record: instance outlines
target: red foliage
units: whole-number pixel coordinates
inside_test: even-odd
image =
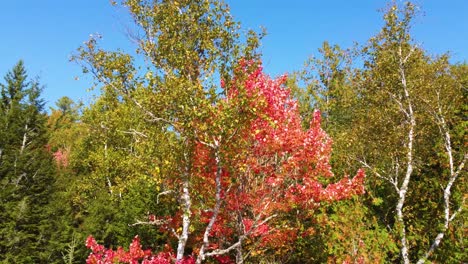
[[[58,167],[62,167],[64,168],[68,167],[69,163],[69,156],[70,154],[68,150],[67,150],[60,149],[53,153],[53,155],[54,159]]]
[[[296,238],[297,234],[295,227],[282,227],[275,223],[274,216],[294,210],[307,210],[319,205],[320,201],[337,201],[364,192],[363,182],[365,175],[361,169],[353,178],[344,177],[337,182],[324,186],[321,181],[334,176],[331,170],[330,161],[332,141],[320,125],[321,117],[320,112],[316,111],[308,129],[303,128],[296,101],[291,97],[289,89],[284,86],[286,76],[273,80],[263,73],[261,68],[249,62],[241,62],[234,80],[228,85],[222,82],[222,87],[227,90],[227,97],[217,107],[210,119],[199,121],[221,129],[205,132],[205,137],[196,142],[193,158],[193,168],[191,173],[192,191],[203,197],[203,203],[193,205],[191,210],[199,212],[195,225],[205,227],[214,215],[213,210],[215,202],[216,177],[220,177],[222,206],[210,232],[210,244],[208,249],[222,249],[224,245],[236,242],[239,237],[254,238],[261,239],[260,247],[271,243],[287,243]],[[87,245],[92,251],[87,263],[110,263],[119,261],[125,263],[169,263],[175,256],[171,253],[159,253],[157,256],[142,250],[137,237],[133,241],[128,252],[120,248],[116,251],[106,250],[91,237],[87,240]],[[241,120],[243,112],[250,117],[233,127],[224,129],[221,125],[228,117],[237,115]],[[180,217],[174,216],[169,218],[167,230],[177,230],[180,223]],[[195,243],[201,243],[204,230],[192,232]],[[216,256],[219,263],[231,263],[228,256]],[[184,259],[182,263],[194,263],[194,258]],[[211,140],[216,147],[206,143]],[[155,221],[155,216],[150,216],[151,221]],[[193,252],[198,253],[196,244]]]
[[[268,233],[269,232],[269,228],[268,225],[264,224],[261,224],[257,226],[259,227],[254,227],[254,221],[251,219],[243,219],[242,222],[243,223],[245,232],[251,234],[251,236],[256,237],[264,235]]]
[[[214,148],[198,142],[195,151],[195,177],[202,179],[193,189],[198,190],[211,201],[215,195],[215,179],[218,166],[222,166],[221,170],[222,198],[223,206],[211,233],[212,241],[231,241],[232,234],[262,237],[262,241],[284,244],[296,236],[295,229],[290,227],[283,229],[276,225],[274,229],[269,226],[275,221],[267,217],[300,208],[305,210],[318,206],[321,201],[335,201],[345,199],[364,192],[364,172],[360,169],[355,177],[350,179],[346,176],[337,182],[324,186],[319,180],[333,177],[330,162],[332,140],[320,126],[321,118],[320,112],[316,111],[308,129],[303,128],[296,101],[291,98],[290,90],[284,86],[286,76],[273,80],[263,73],[261,66],[251,73],[247,72],[254,64],[243,62],[239,69],[241,78],[233,80],[229,88],[226,101],[215,115],[209,120],[203,122],[216,125],[217,120],[222,120],[224,112],[230,109],[246,110],[238,109],[247,96],[249,110],[252,115],[252,119],[238,125],[235,130],[236,136],[224,144],[220,141],[222,161],[219,165],[214,158]],[[202,223],[208,223],[212,214],[202,214]],[[243,232],[239,233],[238,224],[243,225]]]
[[[111,249],[107,249],[103,246],[98,244],[92,236],[89,236],[86,241],[86,247],[92,250],[86,261],[87,264],[103,264],[120,263],[139,264],[137,263],[146,264],[171,264],[174,258],[172,253],[164,251],[155,255],[149,250],[142,250],[138,236],[135,237],[130,245],[129,250],[127,251],[120,247],[115,251]],[[186,258],[179,264],[191,264],[195,263],[193,258]]]

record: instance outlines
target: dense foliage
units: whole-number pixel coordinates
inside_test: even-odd
[[[54,166],[51,152],[47,145],[48,138],[46,124],[46,116],[43,110],[44,103],[39,97],[41,88],[37,80],[29,80],[23,62],[19,61],[5,77],[5,83],[1,84],[0,109],[0,202],[0,255],[3,263],[21,263],[46,262],[49,256],[46,249],[53,233],[51,224],[48,220],[52,213],[49,207],[51,201],[55,179]]]
[[[316,55],[307,61],[305,68],[290,75],[272,78],[263,71],[259,47],[263,33],[245,32],[231,16],[227,5],[217,0],[124,0],[111,3],[127,8],[134,22],[130,36],[136,45],[134,52],[106,51],[100,47],[100,36],[93,36],[72,56],[95,80],[100,92],[92,104],[84,106],[64,96],[47,113],[40,97],[41,87],[37,79],[28,78],[23,61],[17,63],[0,84],[0,263],[390,263],[463,263],[468,257],[464,250],[465,242],[466,153],[468,64],[453,64],[448,54],[430,56],[410,35],[417,8],[411,3],[393,3],[385,10],[383,30],[364,44],[347,49],[325,42]]]

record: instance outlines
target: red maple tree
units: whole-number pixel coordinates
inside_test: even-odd
[[[359,170],[354,178],[344,177],[337,182],[326,185],[322,184],[324,179],[333,177],[330,162],[332,147],[332,140],[320,126],[321,112],[316,111],[308,129],[302,127],[296,100],[291,97],[290,91],[285,85],[286,75],[276,79],[272,79],[262,72],[262,67],[254,62],[242,61],[235,71],[235,77],[228,83],[221,83],[226,95],[213,109],[209,118],[198,120],[193,126],[195,137],[193,156],[193,165],[190,171],[190,192],[183,193],[202,198],[180,199],[186,209],[177,216],[155,219],[152,215],[151,222],[159,221],[168,230],[178,230],[184,217],[184,224],[189,223],[196,229],[190,232],[193,254],[198,264],[209,257],[213,257],[221,263],[233,262],[233,258],[240,262],[243,258],[243,248],[248,244],[249,249],[256,247],[272,247],[276,244],[289,243],[298,235],[298,228],[294,226],[282,226],[274,221],[294,210],[311,210],[323,201],[337,201],[364,192],[363,181],[365,176],[363,171]],[[148,262],[164,258],[168,261],[175,258],[180,263],[188,263],[196,261],[194,257],[182,257],[179,249],[184,249],[187,238],[179,244],[177,257],[170,251],[154,255],[141,250],[137,239],[133,242],[129,252],[124,254],[122,249],[118,249],[116,254],[97,246],[89,246],[93,251],[88,259],[88,263],[108,263],[110,259],[126,263],[137,263],[138,259],[146,263],[166,263],[164,262]],[[179,239],[185,235],[189,235],[187,227],[185,233],[175,234]],[[197,124],[204,124],[202,129],[197,129]],[[253,239],[260,243],[248,243]]]

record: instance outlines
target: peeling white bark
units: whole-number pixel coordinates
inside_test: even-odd
[[[183,213],[182,216],[182,230],[180,235],[177,235],[178,239],[177,253],[176,258],[176,262],[183,260],[185,249],[186,244],[189,236],[189,231],[191,220],[191,205],[192,203],[189,188],[190,188],[189,177],[190,170],[188,157],[186,152],[184,155],[184,160],[185,164],[184,171],[182,186],[182,191],[180,201],[182,208]]]
[[[181,199],[183,208],[182,225],[182,232],[179,236],[177,250],[177,261],[181,261],[183,259],[186,243],[188,239],[189,233],[189,228],[191,220],[191,199],[189,191],[189,184],[188,179],[184,179],[184,183],[183,183]]]
[[[413,153],[414,151],[414,131],[416,126],[416,122],[411,99],[408,89],[404,64],[408,57],[403,60],[401,48],[400,46],[399,53],[399,69],[400,79],[403,90],[406,107],[403,111],[408,120],[409,128],[407,136],[406,163],[406,172],[400,187],[397,186],[399,196],[396,207],[398,227],[399,228],[401,247],[401,252],[403,263],[408,264],[410,263],[409,258],[409,251],[406,233],[406,227],[403,214],[403,208],[405,204],[406,195],[408,190],[408,186],[411,178],[414,167]],[[404,104],[403,103],[399,103],[400,107]]]

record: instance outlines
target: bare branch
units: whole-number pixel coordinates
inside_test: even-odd
[[[162,122],[170,125],[177,129],[177,125],[175,123],[163,118],[159,117],[158,117],[152,112],[148,110],[139,102],[135,99],[133,97],[129,96],[130,100],[149,116],[151,117],[151,120],[149,121],[156,122]]]
[[[142,221],[138,220],[134,223],[132,224],[128,224],[128,226],[132,226],[145,225],[153,225],[158,226],[166,224],[167,222],[166,220],[156,219],[157,220],[149,221]]]
[[[393,93],[387,92],[394,101],[398,105],[401,112],[408,118],[409,118],[409,114],[405,108],[404,107],[402,103]]]
[[[130,129],[129,131],[118,130],[118,131],[123,133],[126,134],[136,135],[146,138],[147,138],[149,137],[145,134],[141,132],[134,129]]]
[[[175,191],[171,190],[168,190],[163,192],[162,192],[157,195],[157,204],[159,204],[159,197],[162,195],[166,195]]]
[[[137,222],[132,224],[128,224],[128,226],[148,225],[150,225],[159,226],[167,224],[168,222],[167,220],[157,219],[156,219],[152,221],[143,221],[137,220]],[[171,233],[178,239],[179,239],[179,236],[176,231],[172,228],[170,228]]]
[[[451,216],[449,220],[451,221],[449,222],[453,221],[454,218],[463,210],[465,202],[465,200],[464,198],[460,206]]]
[[[240,246],[243,240],[244,240],[254,231],[260,226],[266,223],[273,218],[277,216],[278,215],[274,214],[266,218],[262,221],[256,225],[251,228],[248,232],[243,235],[240,236],[238,241],[229,247],[225,249],[217,249],[211,252],[205,253],[205,256],[213,256],[225,254],[236,248]]]
[[[389,182],[390,183],[392,184],[397,192],[399,192],[399,188],[397,184],[397,179],[394,179],[390,177],[386,177],[381,175],[377,170],[376,168],[370,166],[367,162],[360,160],[358,160],[363,166],[371,170],[377,177]]]
[[[239,127],[237,127],[233,133],[227,138],[226,143],[227,143],[236,135],[239,130]]]

